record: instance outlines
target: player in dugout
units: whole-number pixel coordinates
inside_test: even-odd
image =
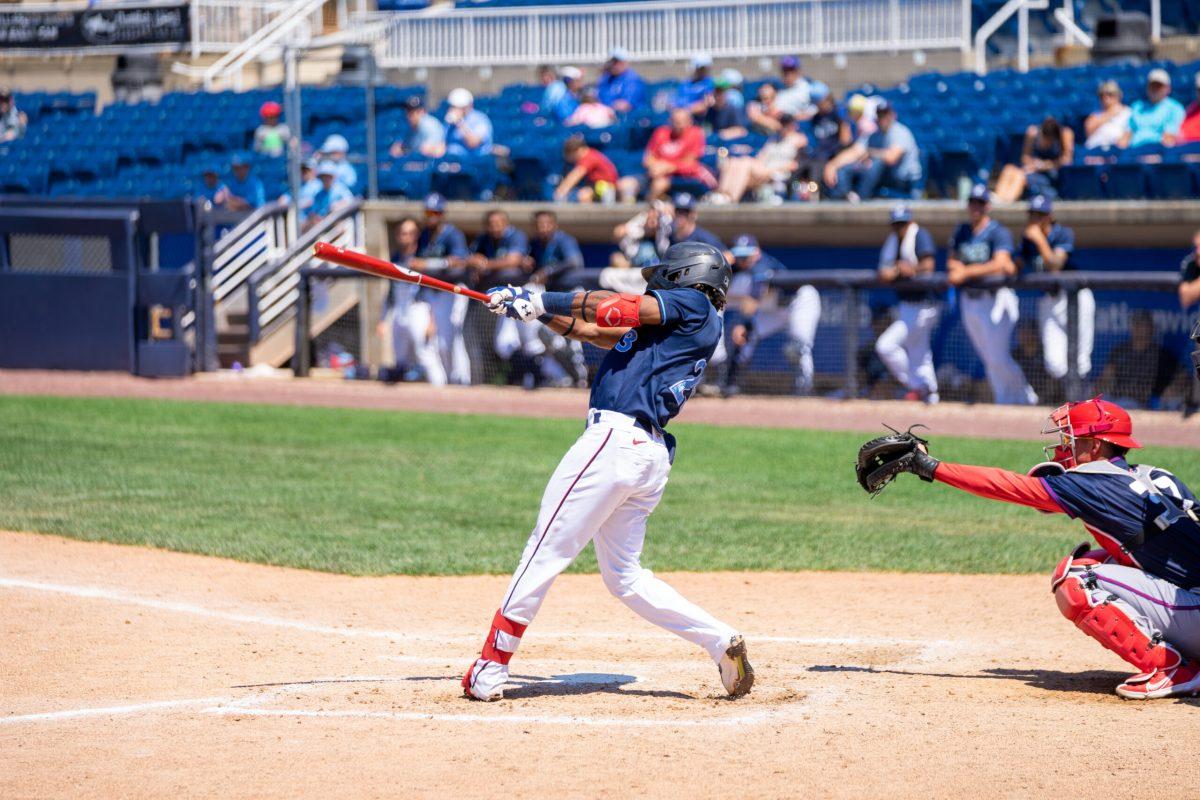
[[[1051,460],[1037,465],[1025,475],[998,468],[944,463],[928,454],[928,442],[908,432],[880,437],[861,446],[857,466],[858,482],[871,494],[879,493],[898,473],[906,472],[987,498],[1028,506],[1046,513],[1064,513],[1081,521],[1100,548],[1083,543],[1057,565],[1050,584],[1061,614],[1139,671],[1116,687],[1117,694],[1129,700],[1200,694],[1200,530],[1194,494],[1179,478],[1162,468],[1128,463],[1127,452],[1142,445],[1133,437],[1132,418],[1122,407],[1098,398],[1065,404],[1052,413],[1044,433],[1057,437],[1046,450]]]

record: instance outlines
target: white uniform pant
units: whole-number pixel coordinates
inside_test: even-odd
[[[1068,295],[1066,291],[1061,291],[1056,294],[1043,296],[1038,303],[1038,314],[1046,371],[1052,378],[1061,379],[1066,376],[1068,365]],[[1082,377],[1090,376],[1092,365],[1091,359],[1094,339],[1095,313],[1095,297],[1090,289],[1085,288],[1077,291],[1078,325],[1077,364],[1078,374]]]
[[[797,374],[795,383],[797,391],[804,393],[812,391],[814,369],[812,353],[817,329],[821,314],[821,302],[819,293],[814,287],[807,285],[801,287],[786,308],[760,309],[754,317],[754,341],[760,342],[786,328],[788,339],[787,351],[796,361]]]
[[[429,383],[436,386],[446,385],[447,379],[446,372],[438,353],[436,334],[431,330],[432,313],[428,302],[413,302],[404,307],[398,306],[393,309],[392,322],[393,350],[397,367],[419,365]]]
[[[463,337],[463,325],[469,301],[466,297],[437,292],[429,300],[429,305],[433,314],[436,328],[437,348],[445,371],[451,383],[465,385],[470,385],[470,363]]]
[[[967,334],[984,365],[994,396],[994,403],[1035,405],[1038,399],[1012,355],[1012,335],[1019,318],[1018,297],[1011,288],[1004,287],[994,291],[980,291],[974,296],[969,295],[967,290],[960,290],[960,307]]]
[[[670,470],[669,454],[662,438],[637,427],[631,417],[607,411],[590,411],[589,426],[559,463],[544,492],[538,519],[500,608],[506,618],[525,624],[531,623],[555,578],[572,563],[589,541],[593,541],[603,583],[613,594],[643,618],[703,648],[715,661],[719,661],[736,631],[691,602],[639,564],[648,518],[663,494]]]
[[[1089,591],[1094,603],[1113,595],[1119,597],[1133,609],[1137,617],[1135,621],[1150,635],[1157,633],[1187,658],[1200,659],[1200,593],[1189,591],[1135,568],[1111,564],[1100,564],[1090,568],[1097,581],[1097,588]]]
[[[940,317],[940,305],[931,301],[918,302],[901,301],[897,308],[895,321],[880,336],[875,345],[876,352],[898,382],[907,389],[924,393],[932,399],[936,399],[938,388],[931,347],[931,335]]]

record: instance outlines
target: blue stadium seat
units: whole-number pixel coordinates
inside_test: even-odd
[[[1058,186],[1060,197],[1065,200],[1089,200],[1100,199],[1104,196],[1100,181],[1101,168],[1090,164],[1072,164],[1060,167]]]

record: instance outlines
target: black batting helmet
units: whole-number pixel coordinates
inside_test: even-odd
[[[718,309],[723,307],[732,276],[732,271],[722,252],[714,246],[698,242],[679,242],[668,249],[662,263],[642,269],[642,274],[648,285],[648,290],[694,287],[704,290]]]

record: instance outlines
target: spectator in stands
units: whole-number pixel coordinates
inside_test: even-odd
[[[542,114],[555,115],[560,103],[569,92],[566,85],[565,81],[561,79],[557,71],[549,65],[540,65],[537,70],[539,81],[543,87],[543,92],[538,104],[538,109]]]
[[[1160,407],[1162,398],[1179,373],[1181,364],[1178,356],[1157,339],[1152,311],[1143,308],[1134,310],[1130,318],[1128,340],[1118,343],[1111,349],[1097,388],[1106,398],[1121,405],[1155,409]]]
[[[27,115],[19,110],[15,104],[11,90],[3,87],[0,91],[0,142],[9,142],[24,136],[28,123]]]
[[[958,289],[959,305],[964,327],[985,368],[997,404],[1036,404],[1038,399],[1012,355],[1010,347],[1013,332],[1019,319],[1018,299],[1010,285],[1017,271],[1013,258],[1013,240],[1009,231],[990,217],[990,195],[985,184],[976,184],[971,190],[967,206],[968,220],[960,224],[951,236],[947,260],[948,282]]]
[[[752,234],[744,233],[735,238],[731,252],[733,256],[733,274],[727,296],[725,315],[726,346],[729,356],[722,392],[727,397],[741,392],[738,377],[739,371],[752,360],[756,344],[764,338],[756,334],[756,324],[760,305],[768,288],[770,277],[785,269],[779,261],[762,251],[757,240]]]
[[[219,169],[214,164],[206,164],[201,171],[201,184],[196,191],[197,196],[206,200],[214,206],[219,204],[216,198],[222,187],[219,175]]]
[[[556,214],[549,210],[542,210],[535,213],[535,232],[530,241],[525,267],[531,272],[530,282],[539,284],[545,291],[572,291],[579,285],[572,274],[584,268],[584,259],[577,240],[559,228]],[[587,381],[587,369],[581,343],[556,335],[545,328],[541,331],[552,357],[542,365],[542,375],[555,384],[584,386]],[[522,326],[526,329],[538,333],[536,326]]]
[[[693,179],[710,188],[715,188],[716,180],[708,169],[701,161],[705,147],[705,136],[702,130],[693,123],[692,115],[688,108],[680,106],[670,112],[669,123],[658,128],[654,131],[646,148],[643,163],[647,172],[646,199],[651,201],[664,197],[670,190],[676,177]],[[622,195],[633,195],[637,193],[636,178],[626,177],[621,179]]]
[[[748,191],[755,191],[774,184],[777,191],[769,197],[774,198],[787,192],[787,183],[800,166],[801,153],[808,145],[807,137],[799,131],[795,122],[791,117],[785,116],[781,119],[781,129],[771,136],[755,156],[731,157],[726,160],[721,171],[718,189],[707,198],[715,204],[738,203]]]
[[[702,117],[712,102],[712,97],[714,89],[714,82],[711,76],[712,60],[711,56],[706,53],[696,53],[690,61],[691,77],[680,85],[675,100],[675,105],[688,108],[694,117]]]
[[[614,267],[639,269],[660,263],[671,243],[670,237],[673,223],[673,208],[669,202],[660,200],[650,202],[645,209],[626,222],[614,227],[614,238],[617,243],[617,251],[612,254],[611,262]]]
[[[390,154],[394,159],[407,155],[418,155],[430,158],[439,158],[444,154],[446,147],[446,131],[441,121],[429,114],[425,108],[423,98],[417,94],[407,98],[405,102],[405,114],[408,125],[408,130],[402,139],[393,143],[390,148]]]
[[[1195,83],[1196,99],[1191,102],[1185,110],[1185,116],[1181,126],[1177,143],[1180,144],[1200,141],[1200,72],[1197,72]]]
[[[707,110],[704,118],[707,125],[718,138],[724,140],[741,138],[747,135],[747,122],[743,109],[731,102],[730,95],[731,85],[728,79],[722,75],[715,80],[712,103]]]
[[[1098,89],[1099,109],[1088,116],[1083,123],[1086,135],[1085,148],[1098,148],[1118,146],[1122,138],[1129,128],[1130,108],[1122,102],[1122,91],[1117,81],[1109,80],[1100,85]]]
[[[673,198],[674,214],[671,232],[669,238],[670,244],[676,244],[682,242],[701,242],[718,248],[724,253],[728,262],[733,263],[733,256],[717,236],[698,224],[698,210],[695,198],[690,193],[679,193]]]
[[[234,155],[231,160],[232,176],[227,179],[218,191],[214,199],[214,203],[230,211],[252,211],[265,204],[265,190],[263,182],[256,176],[251,174],[251,161],[247,155],[239,153]]]
[[[600,101],[620,114],[625,114],[645,103],[645,84],[640,75],[629,66],[629,52],[621,47],[611,49],[599,80],[598,93]]]
[[[338,167],[336,163],[327,160],[320,163],[315,171],[321,186],[313,193],[304,215],[303,226],[305,230],[315,227],[326,217],[344,207],[353,201],[354,195],[338,178]]]
[[[758,133],[769,135],[778,131],[780,127],[780,120],[784,115],[777,105],[777,91],[774,85],[769,83],[765,83],[760,86],[755,100],[748,104],[746,111],[751,128]]]
[[[1187,310],[1200,301],[1200,229],[1193,236],[1193,248],[1180,264],[1180,282],[1178,291],[1181,308]]]
[[[615,202],[619,177],[616,167],[603,153],[587,145],[583,135],[575,135],[568,138],[563,147],[563,159],[571,168],[554,190],[554,200],[560,202],[573,198],[579,203],[605,202]],[[632,196],[624,199],[632,200]]]
[[[1004,167],[997,181],[995,195],[1001,202],[1012,203],[1020,200],[1027,186],[1031,195],[1057,196],[1055,185],[1059,168],[1073,162],[1075,140],[1073,130],[1060,124],[1054,116],[1047,116],[1039,126],[1029,126],[1026,131],[1020,165],[1009,164]]]
[[[353,190],[358,180],[357,172],[348,160],[349,144],[346,138],[338,134],[334,134],[327,137],[321,148],[321,160],[332,162],[336,169],[336,178],[347,188]]]
[[[446,154],[453,156],[481,156],[490,154],[493,142],[493,128],[490,120],[485,114],[473,108],[474,98],[470,91],[460,87],[451,91],[447,98],[449,106],[445,119],[447,129]]]
[[[803,76],[801,60],[795,56],[784,56],[780,62],[780,68],[783,87],[778,92],[775,103],[780,113],[789,115],[801,121],[810,119],[817,111],[811,97],[813,83]]]
[[[445,220],[445,200],[440,194],[432,193],[426,197],[424,205],[424,225],[419,237],[417,255],[409,261],[409,268],[443,280],[458,282],[464,280],[466,263],[469,253],[464,234],[455,226]],[[455,384],[466,384],[470,382],[470,365],[463,337],[463,319],[469,302],[466,298],[432,290],[421,290],[415,301],[426,303],[429,307],[438,343],[438,352],[449,381]]]
[[[744,78],[740,71],[734,68],[730,67],[722,70],[714,81],[714,85],[723,82],[726,86],[727,99],[728,103],[744,112],[746,103],[743,92]]]
[[[567,66],[559,69],[560,80],[566,91],[560,95],[556,104],[548,110],[558,122],[566,123],[578,108],[580,103],[583,85],[583,73],[578,67]]]
[[[806,158],[802,158],[798,176],[809,185],[802,187],[801,192],[807,197],[823,179],[825,165],[840,152],[854,143],[853,127],[838,106],[832,94],[823,86],[814,87],[812,96],[817,105],[817,111],[810,122],[813,135],[811,145],[811,149]]]
[[[879,105],[886,102],[885,98],[875,97],[868,97],[856,93],[847,100],[847,113],[853,129],[853,139],[859,140],[871,135],[878,130],[877,114]]]
[[[510,284],[520,286],[526,283],[531,270],[526,267],[526,257],[529,247],[526,235],[511,224],[507,213],[499,209],[491,209],[484,216],[484,230],[474,241],[471,254],[466,261],[468,272],[467,286],[481,291],[494,286]],[[479,303],[470,303],[464,322],[464,335],[471,366],[471,380],[476,384],[488,382],[498,375],[498,364],[494,347],[498,318]]]
[[[891,373],[906,391],[905,399],[936,403],[939,399],[937,379],[931,348],[932,333],[939,320],[941,311],[936,294],[930,287],[898,289],[894,320],[875,341],[875,351]],[[914,221],[912,211],[906,205],[896,205],[889,215],[890,231],[880,252],[878,274],[882,283],[909,282],[928,282],[935,269],[936,245],[932,235]]]
[[[438,353],[437,338],[429,303],[420,299],[421,289],[416,285],[392,280],[388,286],[382,313],[376,332],[382,339],[390,335],[393,343],[394,363],[392,370],[392,380],[415,380],[423,376],[431,385],[441,386],[447,383],[446,371]],[[395,245],[390,255],[392,262],[411,269],[420,249],[421,229],[415,219],[405,217],[395,229]]]
[[[862,141],[858,142],[836,155],[825,167],[824,178],[831,198],[856,201],[874,198],[879,189],[886,187],[901,194],[910,194],[923,174],[918,148],[912,132],[896,119],[896,112],[889,103],[881,102],[876,107],[878,130]]]
[[[1147,95],[1145,99],[1139,99],[1132,104],[1128,131],[1120,138],[1119,147],[1137,147],[1149,144],[1160,144],[1172,147],[1176,142],[1185,114],[1183,106],[1171,96],[1170,74],[1164,69],[1157,68],[1150,71],[1147,78]]]
[[[566,126],[584,126],[594,129],[605,128],[615,124],[617,120],[615,111],[599,101],[596,87],[588,86],[580,90],[579,101],[575,109],[565,121]]]
[[[289,127],[280,121],[282,110],[281,105],[273,101],[267,101],[262,104],[259,111],[262,122],[255,130],[253,144],[254,152],[274,158],[283,156],[291,136]]]
[[[1029,203],[1027,221],[1021,244],[1021,265],[1024,271],[1039,273],[1059,273],[1074,269],[1072,258],[1076,238],[1072,229],[1056,222],[1051,198],[1036,194]],[[1055,381],[1062,381],[1068,373],[1068,293],[1064,290],[1047,293],[1038,300],[1038,320],[1046,372]],[[1090,376],[1095,323],[1095,300],[1091,289],[1084,288],[1076,291],[1078,340],[1076,344],[1078,376],[1085,379]],[[1048,402],[1052,398],[1041,398]]]

